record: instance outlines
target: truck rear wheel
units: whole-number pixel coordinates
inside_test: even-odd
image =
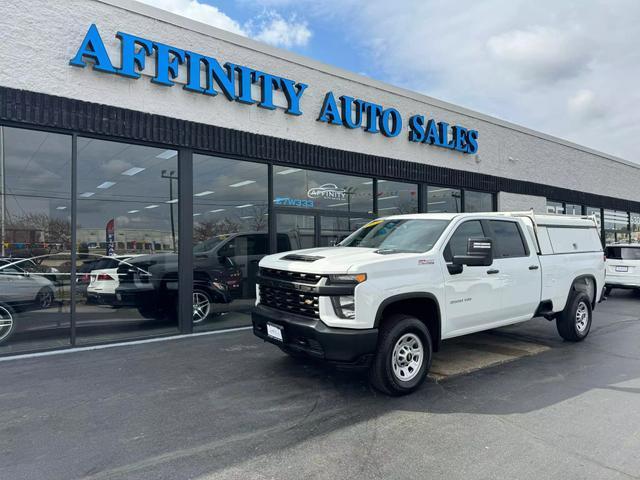
[[[564,310],[556,319],[556,324],[558,332],[563,339],[569,341],[576,342],[584,340],[589,333],[592,321],[592,310],[591,301],[587,293],[576,291],[570,297]]]
[[[388,395],[397,396],[411,393],[417,389],[425,379],[431,365],[432,353],[432,343],[430,334],[425,324],[413,316],[398,314],[386,319],[380,331],[377,352],[369,373],[371,384],[378,390]]]

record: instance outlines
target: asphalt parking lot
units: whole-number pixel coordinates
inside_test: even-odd
[[[244,331],[99,350],[0,362],[0,479],[310,479],[444,478],[577,479],[640,478],[640,297],[631,292],[614,292],[608,301],[598,306],[589,338],[581,344],[562,343],[553,324],[541,319],[489,333],[501,346],[487,349],[500,356],[536,344],[529,354],[489,363],[486,368],[430,378],[424,388],[409,397],[387,398],[370,389],[363,375],[335,371],[313,363],[298,363]],[[450,356],[467,362],[475,340],[471,336],[462,344],[449,347]]]

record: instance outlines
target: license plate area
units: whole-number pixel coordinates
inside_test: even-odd
[[[269,322],[268,322],[266,326],[267,326],[267,333],[268,337],[272,338],[281,342],[283,341],[283,332],[284,328],[278,325],[273,324]]]
[[[615,269],[616,272],[620,272],[627,273],[628,271],[628,266],[616,266]]]

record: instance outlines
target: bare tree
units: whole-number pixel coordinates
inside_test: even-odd
[[[219,235],[224,235],[240,232],[240,225],[236,222],[226,217],[219,221],[214,221],[210,220],[206,221],[198,222],[194,224],[193,235],[194,242],[196,243],[207,240]]]
[[[252,208],[251,218],[248,223],[250,224],[253,231],[263,231],[267,229],[268,215],[267,216],[268,208],[266,205],[259,205]]]

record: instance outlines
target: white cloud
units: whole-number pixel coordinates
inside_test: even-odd
[[[214,6],[203,3],[197,0],[139,0],[145,3],[191,19],[205,23],[218,28],[242,35],[247,36],[247,33],[241,25]]]
[[[589,42],[581,33],[564,29],[537,26],[527,30],[514,30],[498,34],[490,37],[487,42],[487,46],[490,53],[495,59],[513,69],[524,79],[531,81],[552,82],[556,80],[578,76],[587,66],[591,58],[592,50],[586,48]]]
[[[294,14],[287,22],[279,13],[271,11],[266,13],[258,18],[258,25],[256,33],[252,36],[257,40],[275,46],[279,46],[289,48],[296,46],[306,46],[311,38],[312,34],[308,27],[307,21],[298,21]]]
[[[148,4],[210,25],[227,31],[252,38],[274,46],[288,48],[307,45],[312,35],[306,21],[300,20],[293,14],[288,20],[274,10],[267,10],[256,18],[242,24],[227,15],[215,6],[203,3],[198,0],[140,0]]]
[[[592,120],[605,116],[606,112],[604,106],[600,104],[593,91],[588,89],[579,90],[567,100],[567,107],[570,114],[575,117],[582,120]]]
[[[372,77],[554,135],[640,163],[636,140],[640,135],[637,113],[640,109],[640,92],[636,84],[640,74],[640,50],[632,46],[640,44],[640,28],[636,25],[640,14],[640,2],[635,0],[564,2],[553,0],[483,0],[459,0],[454,7],[443,0],[407,0],[401,8],[389,8],[388,0],[327,0],[323,2],[297,0],[297,6],[313,24],[314,18],[323,19],[344,35],[344,47],[368,60],[368,71]]]

